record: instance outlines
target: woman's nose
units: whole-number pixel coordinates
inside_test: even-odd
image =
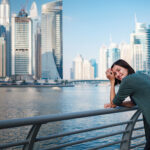
[[[119,77],[119,73],[116,73],[116,77]]]

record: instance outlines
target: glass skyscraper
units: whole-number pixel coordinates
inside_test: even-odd
[[[45,79],[58,79],[63,78],[63,56],[62,29],[62,2],[61,0],[57,0],[57,1],[47,3],[43,5],[42,6],[42,10],[41,29],[41,40],[42,56],[42,78]]]
[[[0,37],[0,77],[6,77],[6,42],[4,38],[5,37]]]
[[[142,23],[136,22],[136,28],[135,32],[131,34],[131,38],[130,40],[133,52],[133,66],[137,72],[138,71],[144,72],[150,74],[150,29],[146,27],[146,24]]]
[[[11,42],[10,37],[11,39],[10,28],[10,5],[9,0],[1,0],[0,9],[0,25],[4,27],[6,31],[5,39],[6,41],[6,72],[7,76],[10,76],[11,74]]]
[[[30,18],[29,19],[27,13],[23,10],[21,10],[18,16],[13,16],[12,19],[12,75],[18,78],[20,77],[22,79],[28,79],[26,78],[32,75],[32,22]]]

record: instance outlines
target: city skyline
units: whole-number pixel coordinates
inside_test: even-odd
[[[68,78],[70,69],[72,64],[72,61],[79,53],[87,59],[96,58],[98,62],[99,50],[102,44],[108,45],[111,39],[114,43],[119,43],[122,41],[129,43],[130,34],[135,28],[135,13],[137,17],[137,21],[145,23],[148,25],[150,24],[149,20],[150,16],[148,15],[150,11],[148,7],[150,3],[148,0],[141,1],[139,0],[134,0],[130,1],[128,0],[124,1],[114,0],[116,1],[102,0],[74,0],[76,1],[70,0],[63,0],[63,14],[64,18],[63,25],[63,32],[64,66],[64,78]],[[11,8],[12,12],[18,13],[21,8],[25,2],[25,0],[23,1],[14,0],[10,0],[11,4]],[[38,10],[38,14],[41,15],[41,6],[46,3],[54,0],[34,0],[37,4]],[[28,0],[27,10],[29,10],[33,1],[32,0]]]

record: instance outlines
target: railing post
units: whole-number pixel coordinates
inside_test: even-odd
[[[138,118],[141,113],[140,109],[139,111],[138,109],[133,115],[131,119],[129,119],[133,121],[132,122],[127,124],[126,128],[126,132],[123,134],[122,141],[126,141],[124,142],[122,142],[120,146],[120,150],[129,150],[130,149],[131,139],[132,133],[136,122]]]
[[[33,125],[29,132],[29,133],[26,139],[30,142],[29,143],[24,145],[23,150],[33,150],[33,146],[34,146],[35,139],[41,126],[41,124],[37,124],[39,125]]]

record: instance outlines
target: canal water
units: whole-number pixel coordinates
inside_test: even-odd
[[[92,110],[103,109],[105,103],[109,102],[109,85],[102,85],[96,86],[91,86],[66,87],[60,88],[29,88],[31,87],[25,88],[0,88],[0,120],[4,120],[8,119],[29,117],[42,115],[55,114],[61,114],[65,113],[85,111]],[[43,125],[38,136],[47,136],[49,135],[82,129],[90,128],[117,122],[124,121],[129,119],[133,113],[133,111],[130,112],[122,113],[112,115],[108,115],[78,119],[60,122]],[[116,130],[120,130],[124,128],[124,126],[117,128],[117,127],[101,131],[95,131],[79,134],[81,135],[72,135],[74,136],[60,138],[39,143],[35,145],[35,150],[45,149],[52,146],[56,146],[59,144],[67,143],[67,141],[71,141],[71,142],[84,139],[102,135],[108,133],[112,132]],[[30,127],[19,127],[21,128],[10,129],[0,131],[0,143],[11,141],[16,141],[22,139],[22,140],[27,136],[26,134]],[[114,138],[106,138],[102,140],[98,140],[82,144],[64,148],[66,150],[82,150],[108,143],[110,141],[116,141],[121,139],[120,134]],[[114,149],[119,149],[119,144],[109,148],[104,148],[105,150]],[[143,139],[137,141],[139,142],[143,140]],[[13,148],[16,149],[22,149],[20,148]],[[140,133],[135,134],[141,134]]]

